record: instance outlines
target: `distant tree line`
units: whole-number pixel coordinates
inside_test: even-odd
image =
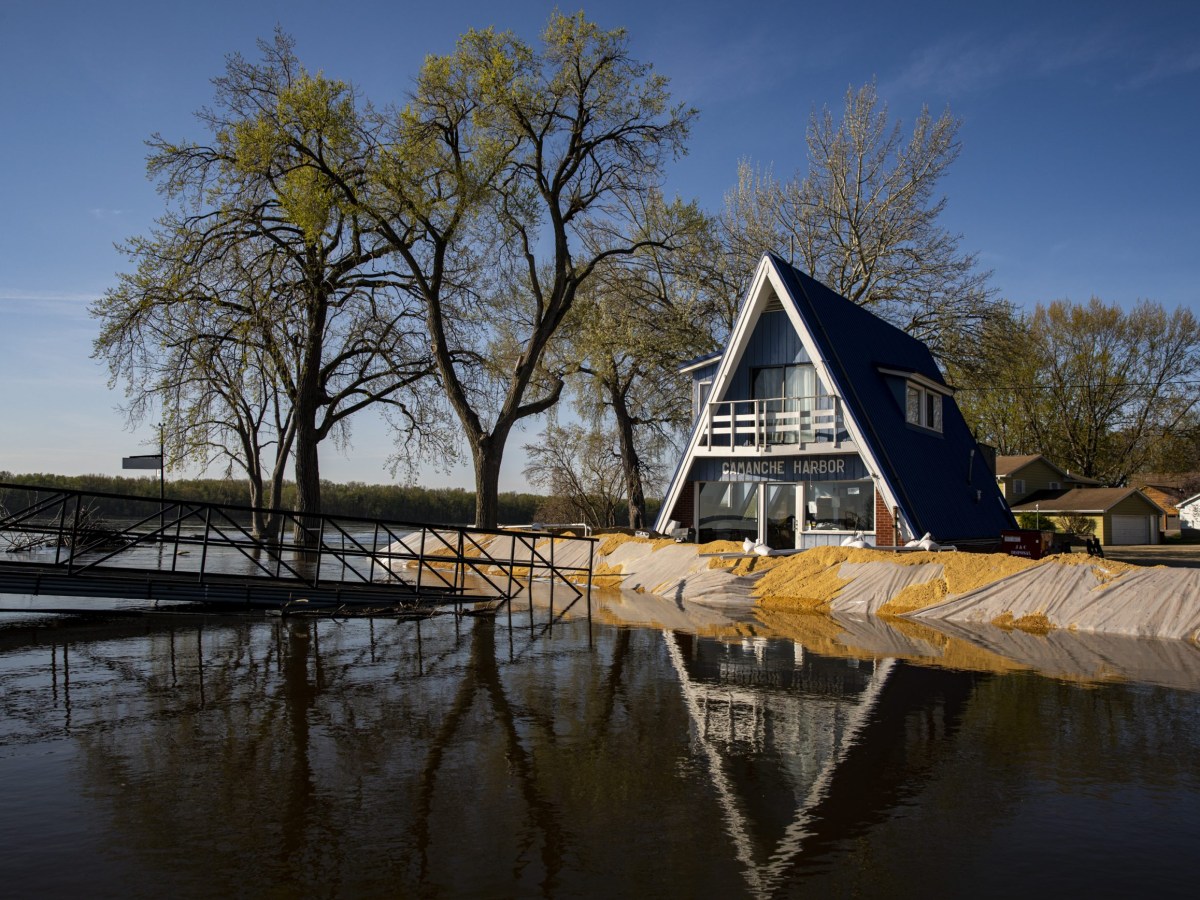
[[[435,524],[469,525],[474,519],[475,499],[472,492],[453,488],[429,488],[407,485],[370,485],[358,482],[340,483],[326,481],[321,484],[327,514]],[[155,479],[95,475],[67,476],[37,473],[17,475],[0,471],[0,482],[43,487],[130,495],[157,502],[160,487]],[[200,502],[250,506],[250,492],[245,480],[223,479],[178,479],[166,483],[166,497]],[[547,500],[546,496],[530,493],[503,492],[498,495],[499,524],[526,524],[534,521]],[[124,503],[104,498],[96,504],[96,511],[103,516],[122,518],[146,515],[148,508],[144,503]],[[30,498],[26,492],[0,488],[0,503],[10,510]],[[284,482],[282,496],[286,509],[295,496],[295,483]]]

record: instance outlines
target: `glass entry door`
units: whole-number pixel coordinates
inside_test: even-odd
[[[799,531],[797,524],[797,512],[799,500],[799,484],[770,484],[766,486],[765,501],[765,542],[770,548],[779,550],[796,548]]]

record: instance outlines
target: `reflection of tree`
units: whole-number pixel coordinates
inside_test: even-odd
[[[419,782],[419,798],[414,826],[420,858],[420,874],[423,883],[429,875],[430,826],[437,775],[447,746],[453,742],[469,709],[473,706],[481,690],[489,698],[495,724],[503,734],[505,753],[532,823],[541,834],[541,855],[545,875],[540,887],[545,895],[552,896],[561,862],[561,853],[564,837],[553,805],[541,795],[532,760],[522,742],[516,723],[517,715],[505,692],[496,658],[495,629],[481,620],[473,630],[471,660],[451,707],[431,745]]]

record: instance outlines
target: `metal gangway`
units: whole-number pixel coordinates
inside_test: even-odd
[[[330,611],[342,614],[405,614],[452,605],[459,611],[496,611],[541,582],[564,598],[561,613],[583,600],[590,618],[592,578],[596,539],[521,531],[387,521],[371,518],[257,509],[277,525],[274,538],[252,533],[253,507],[0,482],[0,593],[200,603],[235,608],[271,608],[294,612]]]

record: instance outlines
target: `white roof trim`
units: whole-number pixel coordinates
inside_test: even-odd
[[[719,362],[722,355],[721,353],[715,353],[686,365],[681,367],[677,370],[681,375]]]
[[[880,366],[876,368],[882,374],[900,377],[918,384],[930,390],[945,396],[951,396],[955,393],[955,389],[940,383],[920,373],[889,368]]]

